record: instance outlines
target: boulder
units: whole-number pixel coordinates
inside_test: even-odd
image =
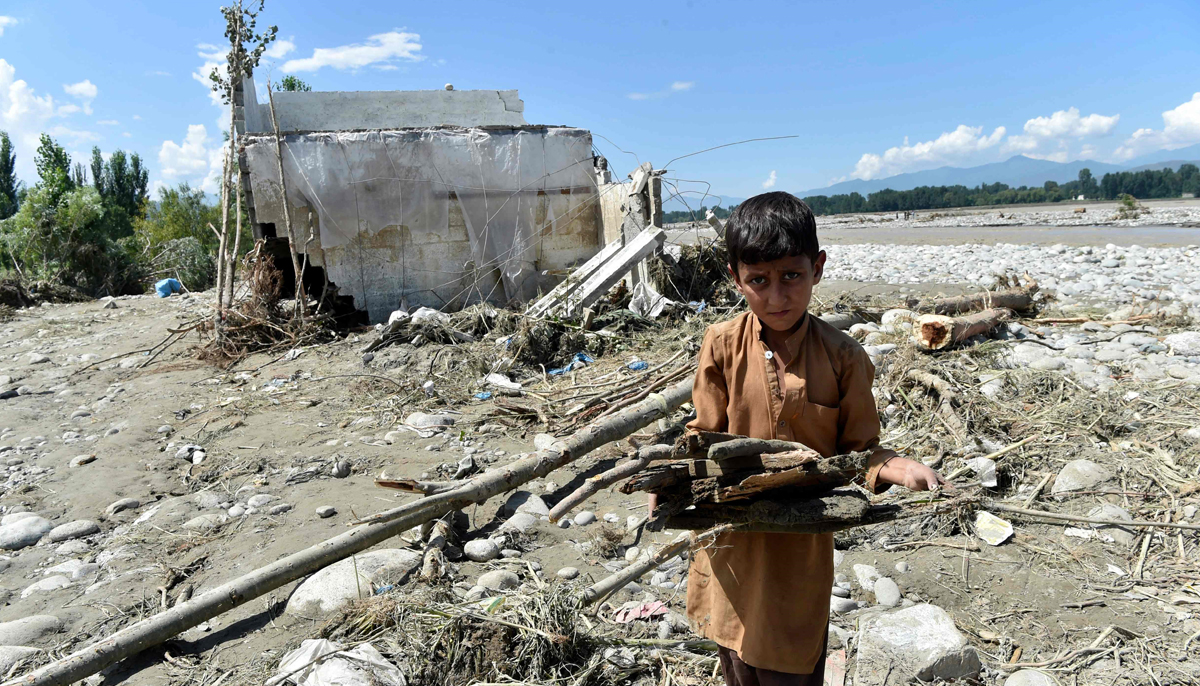
[[[1200,331],[1186,331],[1169,335],[1163,339],[1163,343],[1169,347],[1172,354],[1181,357],[1193,357],[1200,356]]]
[[[484,574],[480,576],[477,582],[478,585],[493,591],[498,591],[509,590],[517,587],[520,583],[519,577],[513,572],[506,570],[495,570]]]
[[[49,521],[37,515],[25,518],[0,526],[0,549],[9,550],[16,550],[36,544],[40,539],[54,528]]]
[[[854,681],[855,686],[879,686],[904,684],[917,679],[923,682],[976,677],[982,668],[976,649],[969,645],[948,614],[940,608],[929,604],[919,604],[908,608],[871,617],[862,622],[858,636],[858,661]]]
[[[0,673],[6,674],[19,662],[42,652],[40,649],[29,647],[4,645],[0,647]]]
[[[54,528],[48,533],[48,537],[51,542],[57,543],[84,537],[99,533],[100,529],[99,525],[95,521],[89,520],[78,520],[58,526]]]
[[[31,595],[48,593],[57,590],[70,586],[70,581],[66,576],[60,575],[55,575],[43,579],[32,584],[24,589],[21,594],[21,598],[26,598]]]
[[[57,617],[49,615],[35,615],[0,624],[0,645],[7,646],[30,646],[46,635],[57,633],[62,627],[62,622]]]
[[[1131,515],[1124,509],[1114,504],[1106,503],[1090,510],[1087,514],[1088,518],[1124,521],[1132,521]],[[1130,529],[1116,526],[1094,525],[1101,534],[1112,537],[1116,544],[1127,547],[1133,544],[1136,535],[1134,531]]]
[[[469,559],[476,562],[487,562],[495,559],[500,556],[500,548],[496,543],[489,539],[476,539],[467,542],[463,547],[463,553]]]
[[[501,507],[501,514],[506,517],[518,513],[527,513],[537,517],[548,516],[550,511],[548,507],[541,497],[527,491],[517,491],[510,496]]]
[[[1068,463],[1059,473],[1054,482],[1051,492],[1055,494],[1089,489],[1112,478],[1112,474],[1108,470],[1092,461],[1084,459],[1079,459]]]
[[[382,549],[369,551],[338,562],[315,573],[298,587],[288,600],[285,611],[289,614],[302,617],[317,618],[326,615],[359,598],[360,590],[363,597],[370,597],[376,586],[402,582],[408,574],[421,564],[423,557],[420,552],[398,549]],[[354,573],[356,565],[358,574],[357,581]]]
[[[1057,686],[1057,682],[1045,673],[1035,670],[1023,669],[1012,674],[1003,682],[1003,686]]]

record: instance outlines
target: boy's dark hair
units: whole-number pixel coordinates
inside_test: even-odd
[[[730,266],[736,274],[739,263],[756,264],[791,256],[805,255],[815,262],[820,252],[814,216],[808,204],[787,192],[769,192],[749,198],[736,207],[725,224],[725,240]]]

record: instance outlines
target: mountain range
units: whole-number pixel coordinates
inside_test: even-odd
[[[907,190],[921,186],[962,185],[972,187],[985,183],[1004,183],[1012,187],[1027,186],[1041,186],[1049,179],[1061,183],[1077,179],[1080,169],[1087,168],[1098,181],[1106,173],[1121,171],[1159,170],[1168,167],[1175,169],[1186,162],[1200,165],[1200,143],[1186,148],[1160,151],[1133,159],[1124,164],[1113,164],[1090,160],[1082,160],[1063,163],[1031,158],[1021,155],[1000,162],[965,168],[947,166],[925,171],[906,173],[880,179],[864,180],[855,179],[833,184],[827,187],[794,193],[801,198],[817,195],[827,196],[857,192],[864,195],[884,189]],[[703,204],[728,206],[740,203],[744,198],[722,197],[718,200],[711,197]],[[664,210],[671,211],[688,209],[680,200],[674,199],[664,203]],[[698,208],[700,204],[699,199],[689,197],[688,203]]]

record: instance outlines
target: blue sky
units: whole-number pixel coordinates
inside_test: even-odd
[[[969,166],[1023,154],[1064,161],[1083,158],[1118,162],[1154,151],[1200,143],[1200,9],[1192,2],[1001,2],[722,3],[699,0],[605,7],[583,4],[326,2],[268,0],[261,23],[279,25],[280,42],[257,80],[294,73],[318,90],[431,89],[452,82],[457,89],[519,89],[529,123],[566,124],[591,129],[596,145],[623,175],[640,159],[662,166],[680,155],[739,139],[791,135],[799,137],[736,146],[676,161],[669,178],[707,181],[718,192],[742,198],[769,188],[799,192],[849,178],[875,178],[945,165]],[[220,59],[223,25],[217,2],[95,2],[6,0],[0,10],[0,124],[17,142],[19,172],[28,184],[36,181],[31,160],[38,132],[49,131],[79,160],[94,146],[138,152],[148,162],[154,183],[213,184],[225,118],[198,77]]]

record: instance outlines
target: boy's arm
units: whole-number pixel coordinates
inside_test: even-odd
[[[692,400],[697,415],[695,419],[688,423],[687,428],[694,430],[716,432],[725,432],[728,426],[727,408],[728,404],[728,391],[724,374],[724,350],[720,349],[718,335],[711,328],[705,335],[699,354],[698,365],[693,387]]]
[[[881,493],[894,484],[914,490],[929,490],[941,484],[946,484],[945,480],[933,470],[921,463],[898,456],[894,451],[882,447],[879,441],[880,425],[874,397],[871,390],[874,377],[874,367],[866,354],[860,351],[848,360],[840,381],[841,397],[839,419],[838,452],[842,454],[860,451],[871,451],[865,478],[865,487],[873,493]]]

